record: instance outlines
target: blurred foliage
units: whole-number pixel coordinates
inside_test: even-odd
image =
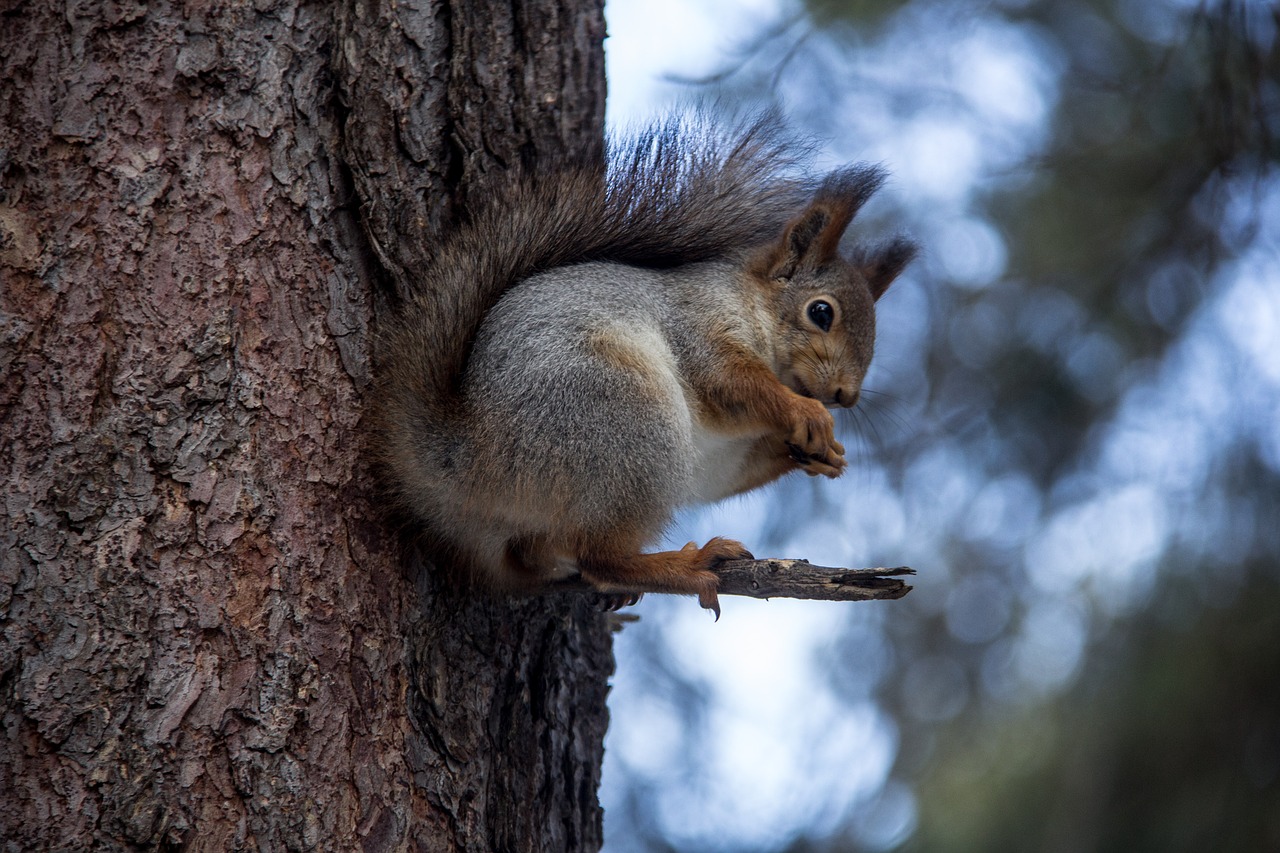
[[[1202,608],[1204,589],[1188,581],[1175,582],[1156,605],[1106,637],[1106,655],[1098,655],[1076,689],[1047,703],[1001,709],[980,719],[969,717],[943,726],[938,736],[948,754],[918,783],[922,807],[917,831],[899,850],[956,853],[996,851],[1114,851],[1118,853],[1198,853],[1205,850],[1246,853],[1280,849],[1280,660],[1280,586],[1273,572],[1263,572],[1258,587],[1246,596]],[[832,843],[798,842],[789,853],[865,849],[846,838]]]
[[[1090,333],[1103,335],[1119,349],[1112,357],[1121,364],[1159,356],[1200,302],[1213,266],[1242,236],[1223,231],[1219,216],[1206,215],[1225,202],[1220,183],[1236,175],[1249,175],[1277,156],[1279,51],[1254,43],[1243,4],[1224,4],[1187,15],[1173,43],[1152,43],[1117,20],[1118,3],[1029,2],[1010,19],[1054,34],[1065,57],[1064,87],[1048,133],[1052,142],[1035,167],[1038,175],[1030,187],[992,194],[989,207],[1011,246],[1010,272],[1031,287],[1064,290],[1088,311]],[[1099,394],[1096,376],[1069,377],[1066,365],[1048,363],[1029,370],[1017,369],[1024,355],[1014,347],[994,372],[1013,381],[1001,381],[995,410],[1023,418],[1021,401],[1040,397],[1048,387],[1061,404],[1038,409],[1052,418],[1070,417],[1068,429],[1054,428],[1061,443],[1043,457],[1060,463],[1071,458],[1085,430],[1124,389],[1114,386]],[[1037,429],[1035,410],[1025,423],[1011,424],[1010,435]],[[1175,16],[1174,7],[1151,3],[1145,14]],[[1035,466],[1048,478],[1056,467]],[[1251,16],[1268,13],[1258,3]]]
[[[850,512],[811,497],[815,509],[850,519],[900,502],[906,530],[853,557],[867,565],[911,563],[923,572],[916,591],[879,620],[858,613],[826,659],[835,689],[851,703],[873,698],[895,721],[899,746],[890,779],[877,796],[850,805],[844,831],[794,842],[790,850],[1280,850],[1280,405],[1274,340],[1261,356],[1237,337],[1249,302],[1230,298],[1246,261],[1262,271],[1262,290],[1280,290],[1280,9],[1271,3],[1168,0],[808,0],[700,85],[726,102],[777,103],[825,139],[857,139],[904,165],[922,152],[972,176],[962,190],[914,200],[910,175],[887,222],[910,220],[927,256],[882,305],[882,353],[854,425],[871,448],[862,466],[881,472],[893,494],[876,493]],[[622,819],[654,850],[702,849],[675,841],[635,786]],[[1013,92],[1008,103],[983,99],[981,58],[991,60],[991,89]],[[776,501],[803,504],[811,483],[783,483]],[[888,662],[875,666],[849,649],[873,649]],[[653,676],[667,695],[678,676]],[[782,542],[788,525],[774,517],[771,529]]]
[[[1022,850],[1154,853],[1249,852],[1280,849],[1280,619],[1280,583],[1260,571],[1257,587],[1236,600],[1199,609],[1202,591],[1180,581],[1158,603],[1104,639],[1090,672],[1073,691],[1045,704],[1004,710],[976,725],[972,719],[954,724],[939,736],[951,746],[947,758],[920,782],[920,828],[903,850],[957,853]]]
[[[1087,666],[1070,690],[1041,701],[991,703],[947,722],[926,734],[929,756],[914,773],[920,805],[919,826],[902,851],[1157,851],[1161,852],[1280,850],[1280,584],[1276,533],[1266,533],[1270,542],[1232,576],[1172,555],[1163,587],[1138,613],[1111,623],[1095,637]],[[1280,475],[1252,470],[1246,480],[1263,518],[1280,519]],[[861,850],[866,846],[846,840],[818,849]]]

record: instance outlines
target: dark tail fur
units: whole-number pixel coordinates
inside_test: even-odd
[[[508,289],[536,272],[576,263],[603,260],[641,266],[666,267],[722,257],[773,239],[814,190],[814,184],[797,177],[798,167],[809,154],[809,146],[786,134],[776,116],[768,115],[724,133],[713,130],[708,121],[672,119],[652,127],[627,141],[611,143],[608,163],[549,170],[547,174],[520,177],[445,239],[434,263],[405,307],[388,343],[384,373],[394,403],[412,410],[399,413],[436,421],[456,410],[458,385],[475,335],[486,313]]]

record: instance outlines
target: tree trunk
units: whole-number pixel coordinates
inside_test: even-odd
[[[482,194],[487,175],[518,162],[591,153],[600,145],[604,96],[600,2],[355,2],[339,7],[276,2],[177,5],[120,0],[103,4],[7,3],[0,16],[0,459],[5,485],[0,526],[0,675],[4,730],[0,745],[0,835],[12,850],[184,846],[201,850],[596,850],[602,839],[597,795],[611,657],[606,619],[579,597],[473,602],[439,588],[380,514],[377,487],[364,459],[361,424],[379,316],[409,285],[468,193]]]

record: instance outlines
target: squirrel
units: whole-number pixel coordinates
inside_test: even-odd
[[[667,527],[676,509],[753,490],[793,470],[836,478],[847,466],[829,407],[853,407],[873,353],[876,302],[917,251],[904,236],[842,256],[837,246],[853,217],[886,178],[881,169],[863,165],[836,169],[817,181],[797,177],[796,147],[775,117],[763,117],[721,133],[677,119],[658,124],[592,162],[519,177],[443,239],[434,261],[386,331],[375,403],[375,446],[398,503],[421,523],[437,558],[467,567],[482,586],[499,591],[531,591],[576,573],[603,593],[634,603],[636,588],[694,595],[719,617],[716,564],[752,556],[741,543],[720,537],[676,551],[643,552]]]

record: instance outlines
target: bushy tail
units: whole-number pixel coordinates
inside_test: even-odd
[[[419,416],[437,421],[456,409],[459,382],[482,318],[507,290],[534,273],[574,263],[602,260],[651,267],[666,267],[721,257],[772,240],[805,202],[815,185],[798,177],[798,168],[811,152],[809,146],[787,135],[777,117],[768,115],[724,132],[714,130],[707,119],[669,119],[625,140],[611,140],[608,163],[549,170],[547,174],[520,177],[450,235],[404,310],[389,342],[390,360],[384,367],[392,394]]]

